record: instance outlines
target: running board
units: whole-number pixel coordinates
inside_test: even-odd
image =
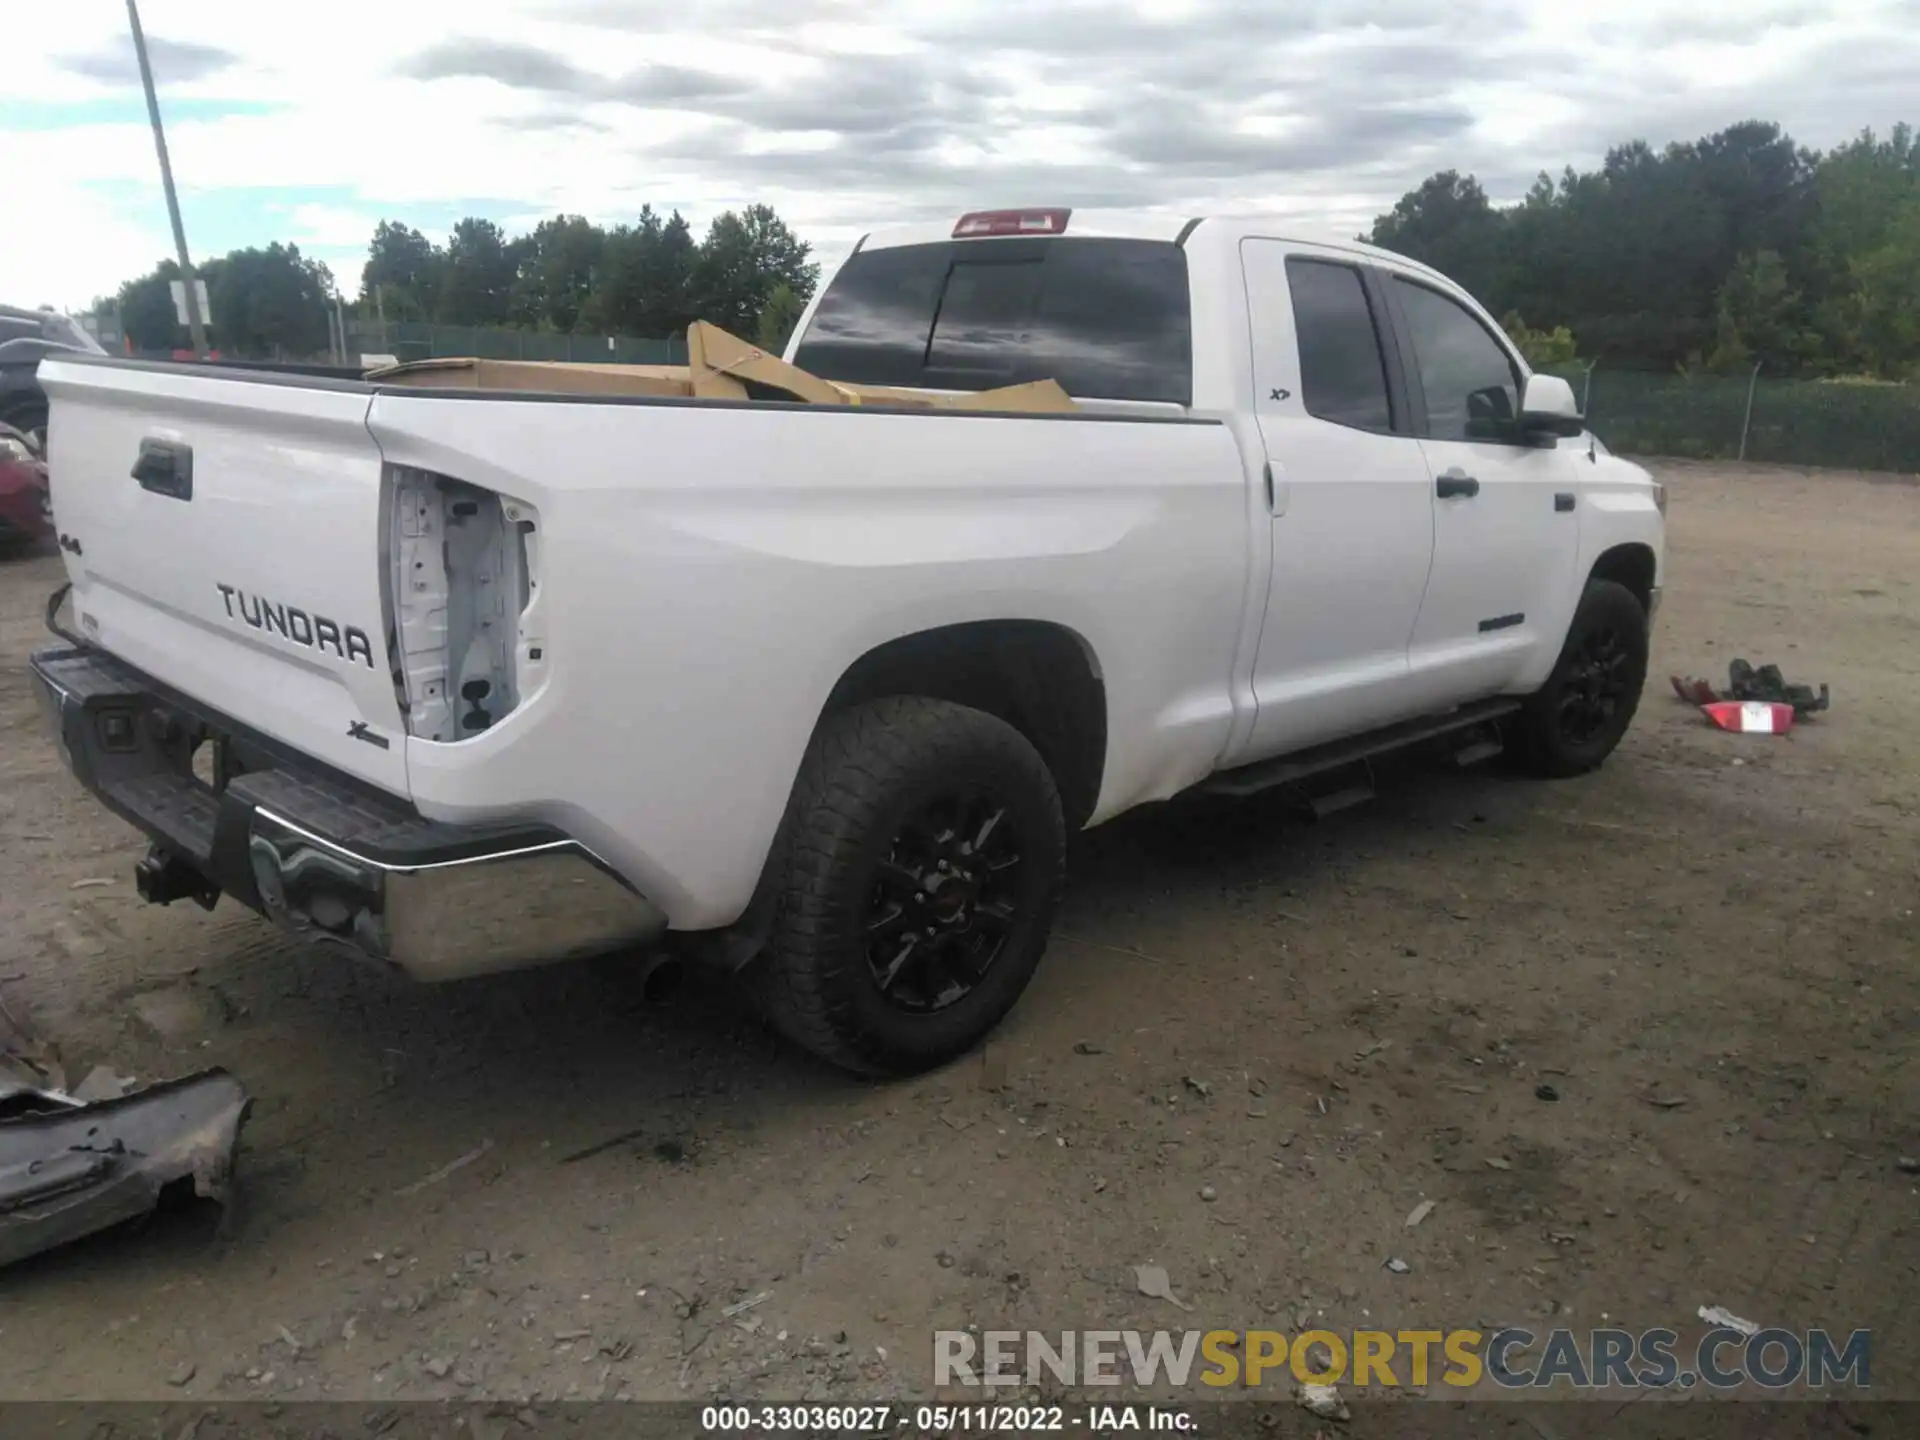
[[[1291,784],[1334,769],[1498,719],[1519,709],[1521,701],[1509,697],[1480,701],[1443,714],[1418,718],[1222,773],[1195,787],[1196,793],[1245,797],[1279,785]],[[1491,749],[1475,744],[1462,751],[1461,765],[1498,753],[1498,746],[1486,741]]]

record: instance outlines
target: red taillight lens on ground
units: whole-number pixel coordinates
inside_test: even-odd
[[[954,238],[974,238],[1022,235],[1057,235],[1065,232],[1071,210],[1064,208],[1032,210],[1008,210],[972,212],[962,216],[952,232]]]
[[[1787,734],[1793,728],[1795,713],[1792,704],[1775,702],[1739,701],[1728,700],[1705,704],[1701,708],[1710,720],[1721,729],[1735,733],[1781,735]]]

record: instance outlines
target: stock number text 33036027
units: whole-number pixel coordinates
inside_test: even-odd
[[[771,1405],[710,1405],[702,1408],[700,1419],[701,1433],[711,1435],[724,1434],[757,1435],[778,1433],[851,1435],[856,1434],[889,1434],[905,1422],[899,1407],[875,1404],[775,1404]]]

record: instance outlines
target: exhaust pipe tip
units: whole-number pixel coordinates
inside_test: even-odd
[[[684,964],[677,956],[657,951],[641,962],[639,981],[641,996],[648,1003],[661,1003],[668,999],[679,989],[685,974]]]

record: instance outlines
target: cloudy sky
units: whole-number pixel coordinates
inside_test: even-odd
[[[351,294],[374,221],[397,217],[439,236],[462,214],[486,214],[515,231],[558,209],[616,222],[645,204],[684,210],[698,227],[726,207],[768,201],[830,260],[872,223],[1023,203],[1150,206],[1183,213],[1276,210],[1349,234],[1436,168],[1474,170],[1496,199],[1516,198],[1540,169],[1592,164],[1619,139],[1688,139],[1743,118],[1773,118],[1814,147],[1920,116],[1920,0],[1081,0],[327,0],[141,0],[194,256],[283,238],[326,260]],[[172,249],[122,0],[6,4],[0,166],[8,197],[0,237],[0,301],[82,306]]]

